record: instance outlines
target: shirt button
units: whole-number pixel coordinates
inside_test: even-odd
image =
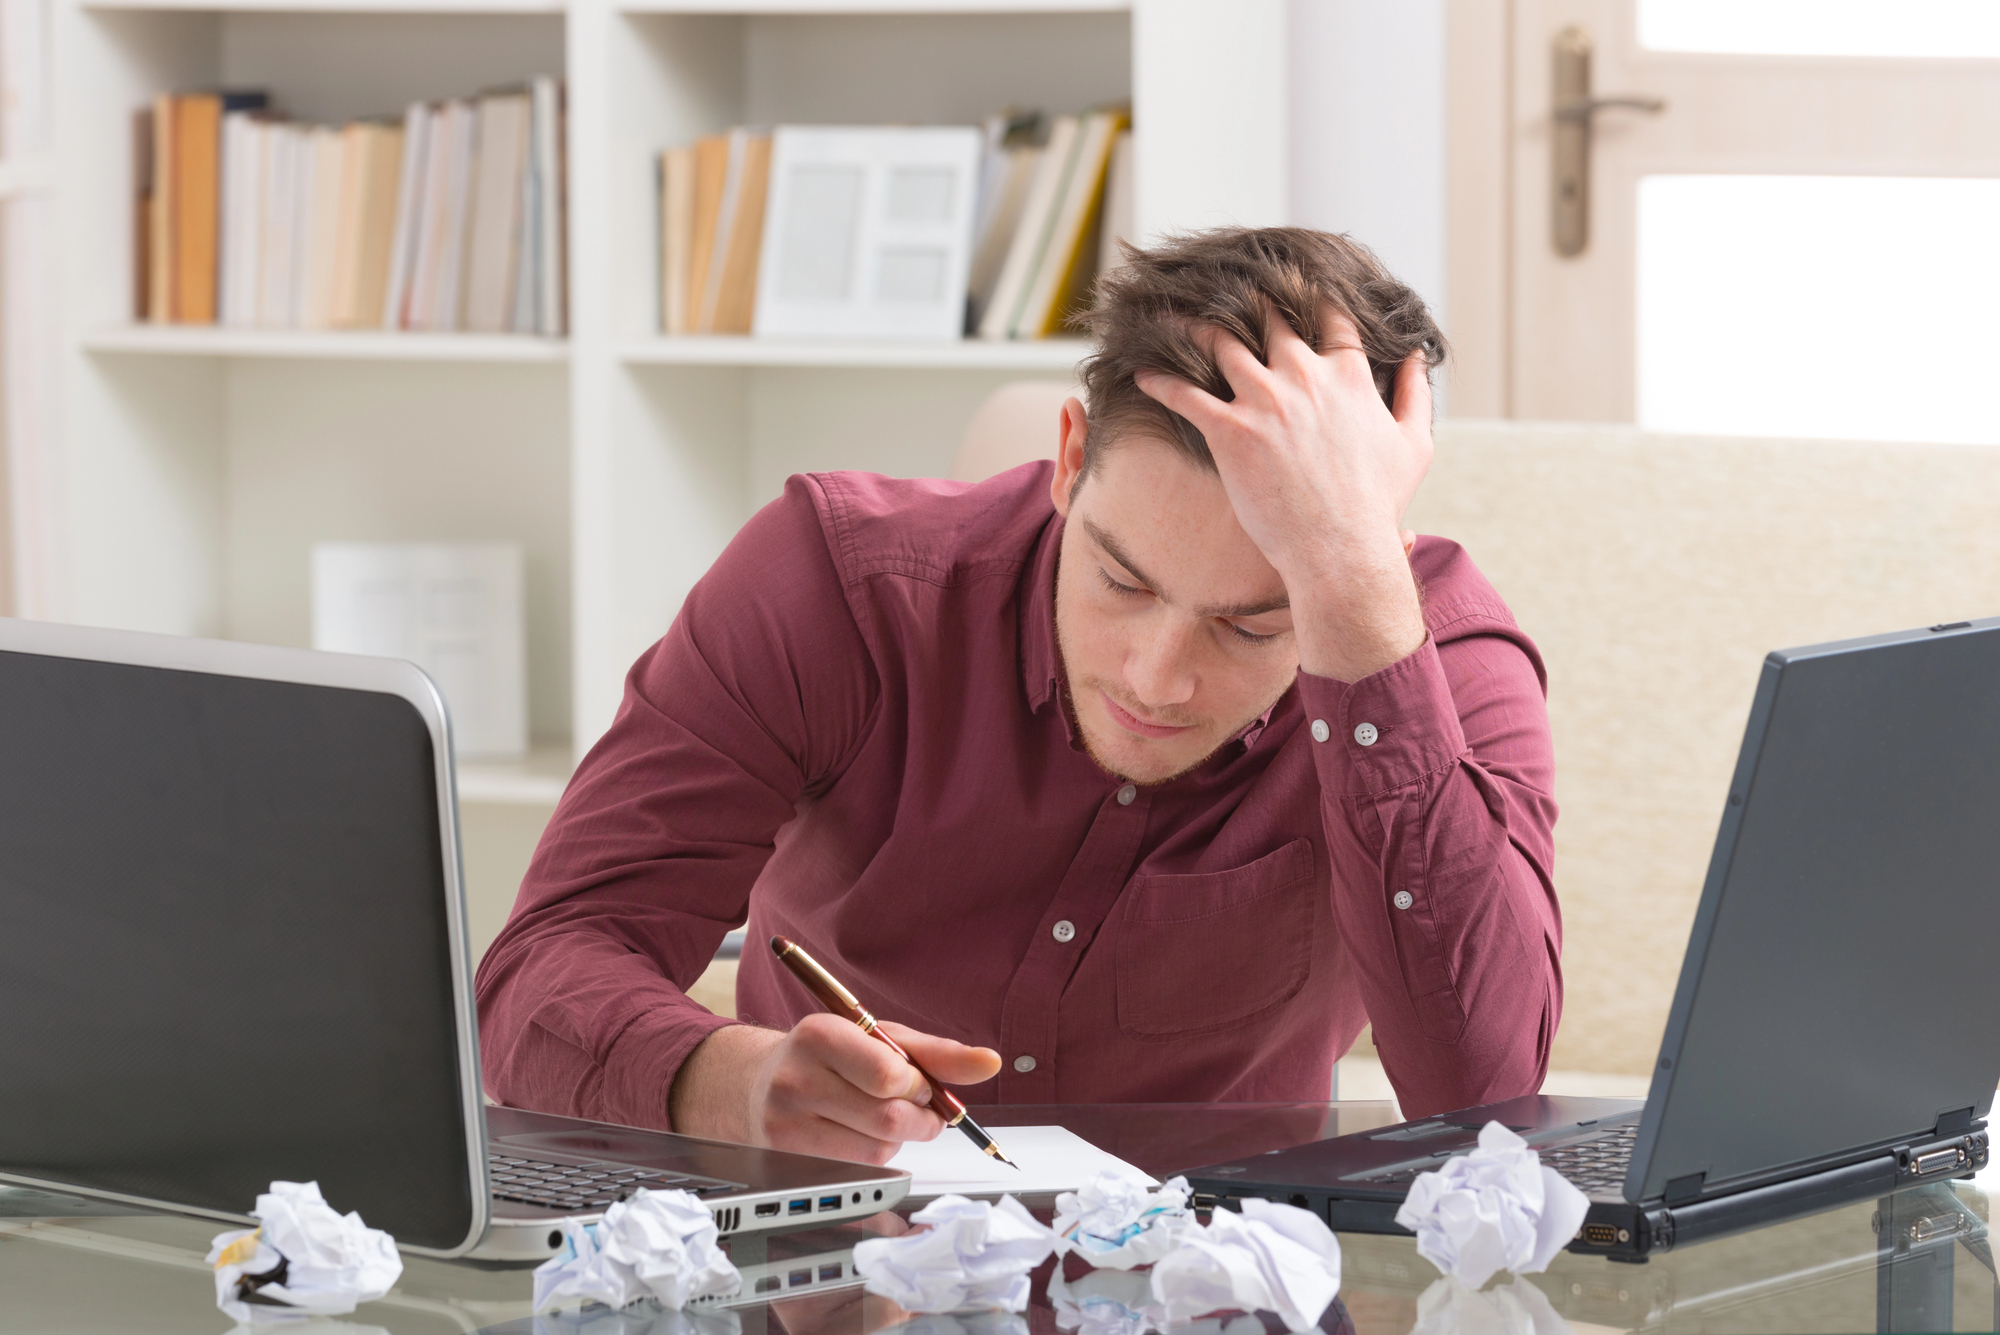
[[[1356,726],[1353,733],[1354,739],[1361,746],[1372,746],[1378,740],[1379,732],[1374,724],[1367,722],[1362,722]]]
[[[1074,924],[1067,920],[1062,920],[1053,925],[1052,934],[1057,942],[1066,943],[1074,939],[1076,932]]]
[[[1328,741],[1330,736],[1330,728],[1324,719],[1314,719],[1311,724],[1311,734],[1316,742],[1324,743]]]
[[[1410,892],[1406,890],[1397,892],[1392,901],[1398,910],[1407,910],[1413,905],[1414,899]]]
[[[1033,1056],[1024,1054],[1016,1058],[1013,1064],[1018,1073],[1030,1073],[1036,1068],[1037,1062]]]
[[[1121,806],[1129,805],[1135,800],[1137,793],[1136,786],[1128,783],[1117,791],[1116,799]]]

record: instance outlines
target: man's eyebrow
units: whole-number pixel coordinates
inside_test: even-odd
[[[1160,586],[1140,569],[1114,537],[1086,518],[1082,522],[1087,535],[1115,561],[1139,581],[1157,594]],[[1231,618],[1248,618],[1289,609],[1289,594],[1281,594],[1273,598],[1253,603],[1199,609],[1199,615],[1206,617]]]

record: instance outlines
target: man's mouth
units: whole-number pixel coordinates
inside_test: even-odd
[[[1099,694],[1114,722],[1134,734],[1151,739],[1163,739],[1178,736],[1189,730],[1194,725],[1167,725],[1150,722],[1138,717],[1121,706],[1099,687]]]

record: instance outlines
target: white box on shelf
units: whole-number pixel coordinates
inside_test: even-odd
[[[458,757],[523,756],[528,750],[525,628],[522,547],[514,542],[422,543],[322,542],[313,545],[311,559],[313,644],[316,649],[400,658],[414,662],[435,680],[448,708]]]
[[[760,336],[956,339],[962,335],[981,139],[976,127],[851,127],[779,126],[774,133],[768,203],[759,266],[753,331]]]

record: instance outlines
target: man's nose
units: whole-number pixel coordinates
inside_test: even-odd
[[[1126,680],[1140,703],[1153,708],[1171,707],[1187,703],[1193,696],[1197,680],[1193,662],[1192,629],[1179,623],[1176,619],[1162,617],[1143,633],[1127,663]]]

